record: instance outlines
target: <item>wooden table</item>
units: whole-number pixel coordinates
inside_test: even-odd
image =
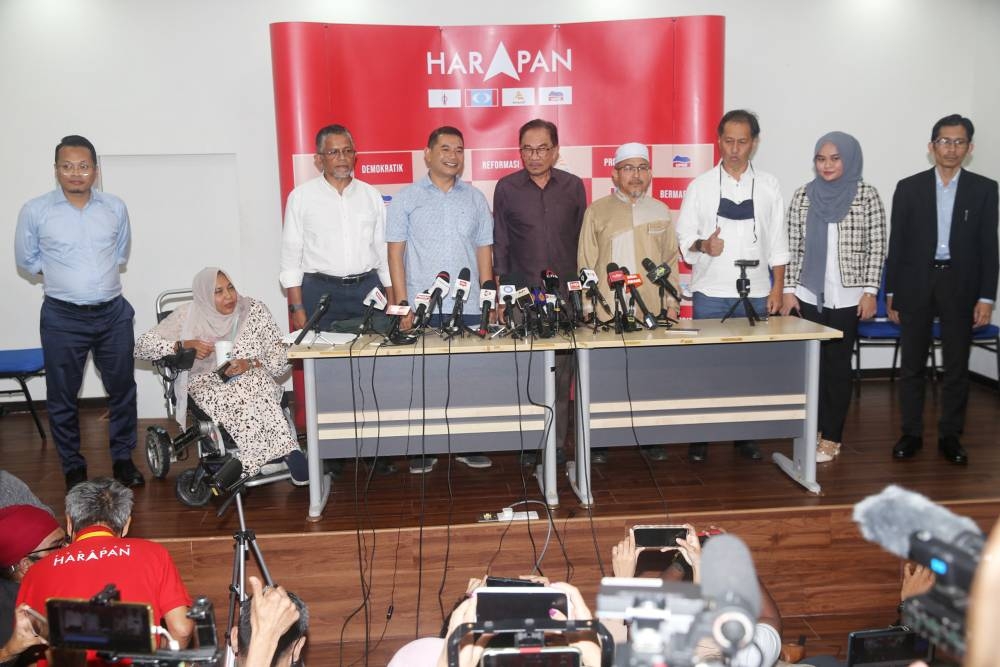
[[[548,506],[557,507],[554,407],[555,403],[554,350],[569,348],[569,341],[555,338],[529,341],[501,338],[484,340],[473,336],[446,341],[431,331],[412,346],[385,346],[380,336],[363,336],[352,344],[332,346],[327,344],[291,346],[288,357],[303,360],[310,487],[309,518],[319,519],[331,493],[329,477],[322,474],[321,459],[512,450],[536,451],[544,440],[544,458],[535,473]]]
[[[578,372],[577,391],[576,460],[568,463],[567,472],[577,496],[586,507],[594,504],[590,488],[590,448],[598,447],[792,437],[794,441],[793,459],[775,452],[772,459],[786,474],[813,493],[820,492],[815,473],[820,340],[843,337],[840,331],[793,317],[775,317],[751,327],[746,319],[683,321],[678,327],[697,329],[696,333],[662,329],[621,334],[577,330],[575,337]]]

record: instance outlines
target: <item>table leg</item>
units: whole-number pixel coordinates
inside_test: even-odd
[[[545,400],[545,405],[552,409],[545,411],[545,428],[546,438],[544,450],[543,464],[535,470],[547,505],[551,508],[557,508],[559,504],[557,484],[556,431],[556,418],[555,414],[556,398],[555,363],[555,352],[550,350],[543,353],[543,362],[545,370],[544,382]]]
[[[812,493],[820,493],[821,487],[816,481],[816,437],[818,422],[818,397],[820,340],[807,340],[806,345],[805,365],[806,413],[803,433],[794,439],[793,460],[780,453],[774,453],[771,458],[788,476]]]
[[[309,481],[309,507],[307,520],[318,521],[322,518],[322,513],[327,503],[330,491],[330,478],[323,474],[322,461],[319,454],[318,417],[316,394],[315,359],[308,358],[303,360],[307,450]]]
[[[577,365],[577,377],[575,402],[576,418],[575,423],[576,459],[567,463],[567,475],[574,491],[584,507],[591,507],[593,503],[590,486],[590,476],[591,472],[590,455],[590,349],[576,349]]]

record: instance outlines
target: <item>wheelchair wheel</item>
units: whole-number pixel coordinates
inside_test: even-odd
[[[171,462],[172,444],[170,437],[166,430],[159,426],[152,426],[147,429],[145,444],[145,451],[148,467],[156,479],[164,479],[169,471]]]
[[[198,479],[198,468],[183,471],[177,478],[175,490],[177,498],[184,504],[193,507],[200,507],[206,505],[209,501],[211,497],[211,491],[208,485],[203,478]]]

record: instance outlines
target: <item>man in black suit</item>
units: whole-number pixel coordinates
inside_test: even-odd
[[[922,446],[924,379],[934,316],[940,319],[944,371],[938,432],[940,453],[952,463],[967,464],[967,455],[958,438],[963,431],[968,392],[968,362],[973,328],[990,324],[998,279],[998,182],[962,169],[963,160],[973,151],[973,123],[968,119],[956,114],[940,119],[933,127],[929,148],[935,160],[935,168],[899,181],[893,198],[890,241],[886,267],[886,290],[889,319],[900,324],[902,349],[900,395],[903,434],[892,450],[895,459],[911,458]]]

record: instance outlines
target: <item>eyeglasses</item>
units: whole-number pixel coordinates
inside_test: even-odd
[[[34,562],[41,560],[48,552],[62,548],[70,544],[71,541],[69,537],[65,537],[53,545],[35,550],[25,555],[25,557]]]
[[[538,147],[527,146],[523,146],[519,149],[521,154],[529,157],[533,155],[543,158],[552,150],[552,147],[547,145],[537,146]]]
[[[962,148],[969,144],[969,140],[961,138],[952,139],[944,137],[940,137],[931,142],[942,148],[953,146],[956,148]]]
[[[84,176],[90,175],[95,167],[87,162],[76,163],[65,162],[58,164],[58,168],[61,174],[68,175],[76,172]]]
[[[344,149],[334,149],[320,152],[319,154],[327,157],[338,158],[342,157],[349,159],[355,155],[356,151],[352,148],[346,148]]]
[[[636,165],[627,164],[615,168],[620,172],[627,175],[638,174],[644,175],[650,173],[651,167],[649,164],[641,164],[637,166]]]

